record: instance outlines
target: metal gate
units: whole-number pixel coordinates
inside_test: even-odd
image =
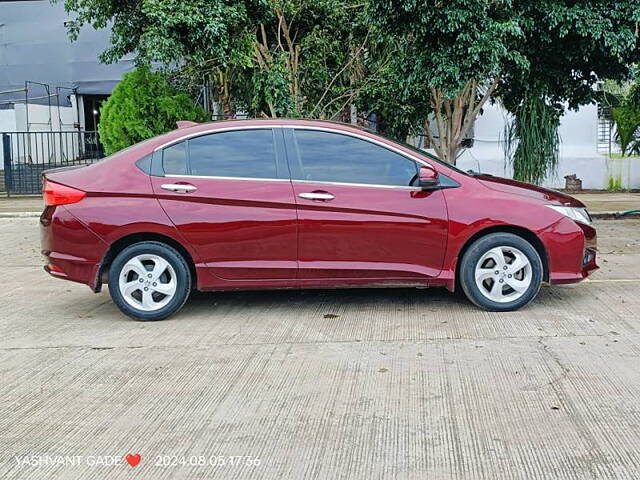
[[[42,183],[41,175],[44,170],[66,166],[90,164],[104,157],[104,153],[96,131],[75,131],[10,132],[2,133],[2,146],[5,186],[8,195],[15,194],[26,194],[41,193]]]

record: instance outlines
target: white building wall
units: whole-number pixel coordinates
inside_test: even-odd
[[[71,107],[59,107],[52,106],[50,110],[48,105],[29,104],[28,111],[28,119],[29,125],[27,129],[26,104],[15,104],[16,131],[24,132],[29,131],[41,132],[42,131],[69,131],[74,130],[74,125],[76,114],[75,109]]]
[[[0,138],[2,132],[15,131],[16,125],[15,112],[12,108],[11,110],[0,110]],[[4,151],[1,138],[0,139],[0,170],[4,170]]]
[[[16,127],[15,112],[13,109],[0,110],[0,133],[3,132],[15,131]]]
[[[598,115],[596,105],[587,105],[576,111],[569,111],[562,117],[559,131],[560,141],[559,164],[556,172],[549,175],[543,185],[552,188],[563,188],[565,184],[564,176],[574,174],[583,181],[583,189],[607,189],[611,177],[620,177],[623,188],[640,188],[640,159],[612,160],[597,152],[597,137]],[[512,177],[513,169],[506,161],[503,145],[505,127],[509,114],[498,104],[485,106],[483,115],[476,121],[474,134],[475,138],[474,147],[466,150],[458,160],[457,165],[464,170],[470,169],[502,177]]]
[[[36,135],[22,136],[20,146],[18,146],[14,136],[13,151],[13,160],[20,162],[42,162],[47,159],[73,158],[79,155],[80,147],[77,143],[77,136],[52,133],[47,132],[75,131],[74,124],[77,120],[76,108],[70,107],[60,107],[59,112],[57,106],[49,109],[48,105],[29,104],[28,109],[29,132],[44,132]],[[0,137],[3,132],[27,132],[27,109],[25,104],[15,104],[14,110],[0,110]],[[4,149],[0,143],[0,170],[4,170]],[[26,139],[30,140],[25,144]]]

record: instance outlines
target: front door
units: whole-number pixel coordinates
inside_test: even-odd
[[[200,256],[212,274],[221,279],[242,282],[285,280],[294,279],[297,271],[297,233],[295,201],[287,167],[283,155],[282,129],[261,128],[210,133],[176,143],[154,153],[154,163],[161,160],[165,177],[152,177],[154,191],[164,209],[183,237]]]
[[[413,186],[417,179],[418,165],[414,160],[371,141],[345,134],[309,129],[286,130],[287,148],[298,210],[299,228],[298,242],[299,260],[299,279],[303,285],[319,279],[351,282],[359,279],[369,283],[406,283],[425,282],[441,273],[447,236],[447,212],[443,191],[425,191]]]

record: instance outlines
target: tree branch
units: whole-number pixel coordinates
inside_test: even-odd
[[[434,144],[434,148],[438,156],[442,158],[444,161],[448,161],[448,156],[445,152],[444,145],[447,145],[447,137],[445,124],[442,115],[442,111],[441,92],[432,87],[431,89],[432,95],[431,102],[436,118],[436,122],[439,135],[438,142]]]
[[[433,138],[433,136],[431,132],[431,124],[429,119],[427,117],[424,122],[424,127],[425,135],[428,140],[429,144],[428,147],[426,145],[424,146],[428,148],[435,148],[435,142]]]
[[[482,108],[491,97],[496,89],[500,81],[500,77],[498,75],[494,80],[489,87],[477,105],[472,109],[468,109],[462,131],[462,135],[467,135],[466,134],[474,122],[479,113]]]
[[[359,55],[366,45],[370,31],[367,32],[361,46],[357,50],[356,54],[352,55],[347,63],[336,73],[327,86],[324,91],[320,98],[312,110],[309,115],[312,117],[315,112],[319,107],[324,99],[335,82],[339,77],[353,62]]]

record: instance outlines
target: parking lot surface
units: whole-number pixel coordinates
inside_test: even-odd
[[[105,291],[97,296],[84,286],[53,279],[42,270],[36,218],[1,218],[0,223],[0,377],[0,479],[82,478],[87,479],[250,478],[539,479],[640,478],[640,220],[598,221],[601,269],[591,280],[575,286],[542,288],[539,298],[522,311],[505,314],[481,312],[460,296],[441,290],[383,290],[246,292],[195,294],[178,316],[158,323],[138,323],[121,315]],[[136,467],[121,460],[127,454],[140,455]],[[115,465],[105,465],[112,456],[120,461]]]

